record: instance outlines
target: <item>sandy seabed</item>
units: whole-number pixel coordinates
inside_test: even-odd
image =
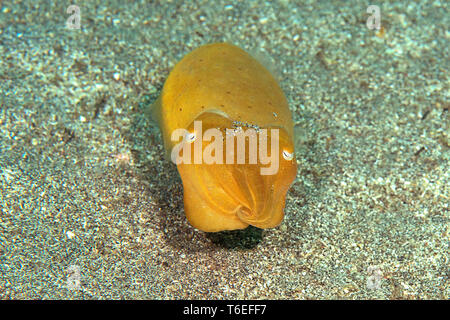
[[[448,66],[449,58],[448,1],[384,1],[380,8],[381,30],[369,30],[367,6],[360,1],[218,1],[92,1],[80,3],[80,29],[67,29],[67,4],[44,1],[0,1],[0,299],[431,299],[449,299],[449,238],[448,231],[450,186],[449,91]],[[278,78],[290,104],[295,123],[298,175],[287,196],[286,217],[280,227],[208,234],[193,229],[184,217],[182,185],[175,166],[166,159],[158,130],[144,112],[158,94],[171,68],[182,56],[202,44],[221,41],[233,42],[262,59]]]

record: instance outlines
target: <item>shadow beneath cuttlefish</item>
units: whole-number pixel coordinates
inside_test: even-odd
[[[252,226],[250,226],[245,229],[241,230],[225,231],[213,233],[208,233],[206,236],[212,243],[219,247],[229,249],[252,249],[256,247],[262,241],[263,237],[263,230]]]

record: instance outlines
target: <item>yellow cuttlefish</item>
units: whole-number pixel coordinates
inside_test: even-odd
[[[159,98],[152,107],[152,112],[159,124],[166,150],[175,162],[183,183],[184,197],[184,209],[188,220],[195,228],[208,232],[243,229],[250,225],[260,228],[270,228],[279,225],[283,219],[286,194],[296,175],[297,170],[293,139],[293,122],[286,98],[274,77],[263,65],[239,47],[225,43],[215,43],[202,46],[188,54],[173,68],[166,81]]]

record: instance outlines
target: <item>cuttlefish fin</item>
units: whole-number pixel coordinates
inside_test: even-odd
[[[148,117],[149,118],[153,121],[159,124],[160,122],[161,124],[161,95],[151,104],[150,104],[149,108],[146,109],[146,113]]]
[[[158,130],[161,134],[161,138],[163,141],[165,153],[165,157],[167,161],[171,161],[171,149],[169,145],[168,144],[167,137],[165,137],[165,134],[161,127],[162,120],[161,95],[149,106],[149,107],[145,109],[145,113],[146,117],[150,120],[152,127],[161,129],[162,130]]]

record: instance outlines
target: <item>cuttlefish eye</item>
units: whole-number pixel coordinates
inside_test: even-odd
[[[294,153],[290,153],[289,151],[285,150],[283,150],[282,154],[284,159],[288,161],[292,160],[294,157]]]
[[[196,139],[196,133],[194,132],[191,132],[187,133],[185,138],[186,140],[186,142],[191,143],[193,143]]]

